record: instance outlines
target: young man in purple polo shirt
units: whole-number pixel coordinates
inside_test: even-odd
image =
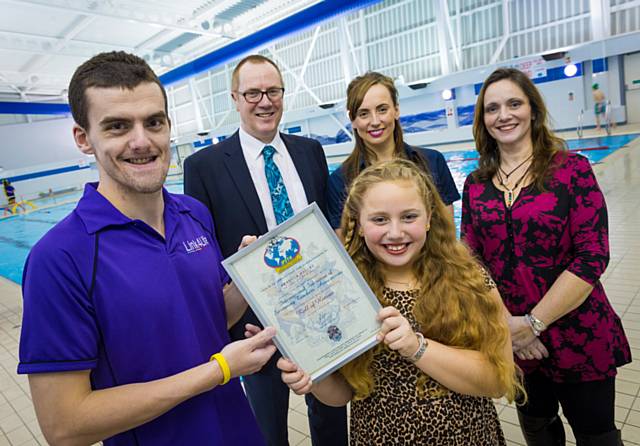
[[[32,250],[26,263],[23,284],[24,310],[18,373],[27,373],[38,420],[47,441],[53,444],[91,444],[104,439],[105,445],[263,445],[262,436],[236,377],[258,371],[274,352],[272,327],[251,338],[230,343],[227,328],[239,320],[247,304],[224,272],[211,216],[205,207],[190,197],[169,194],[162,187],[170,161],[170,125],[165,92],[156,76],[141,58],[121,52],[99,54],[76,69],[68,94],[74,120],[73,136],[81,152],[95,155],[101,181],[88,185],[76,209],[43,237]]]

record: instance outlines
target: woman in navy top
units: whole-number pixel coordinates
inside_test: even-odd
[[[392,78],[376,72],[369,72],[352,80],[347,89],[347,109],[352,125],[355,142],[354,150],[341,166],[330,175],[327,188],[327,204],[330,223],[334,229],[339,228],[343,208],[350,182],[366,167],[372,164],[397,158],[404,158],[413,161],[425,170],[434,182],[444,203],[448,206],[453,216],[452,203],[460,198],[450,171],[442,154],[435,150],[410,146],[404,142],[402,129],[399,120],[398,92]]]

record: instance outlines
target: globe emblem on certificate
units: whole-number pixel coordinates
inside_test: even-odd
[[[301,250],[299,242],[293,238],[281,236],[277,236],[268,241],[264,254],[264,261],[267,266],[274,269],[278,273],[279,273],[294,265],[302,259],[300,252]]]
[[[339,342],[342,338],[342,333],[340,329],[336,326],[334,325],[330,325],[327,330],[327,332],[329,339],[335,342]]]

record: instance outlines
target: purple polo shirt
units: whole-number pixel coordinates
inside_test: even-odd
[[[97,184],[87,184],[84,193],[75,210],[47,233],[32,249],[25,265],[23,285],[24,308],[18,374],[90,370],[92,387],[96,389],[149,381],[169,376],[206,362],[212,353],[218,352],[229,342],[222,288],[229,279],[221,265],[221,257],[210,214],[204,206],[191,197],[163,192],[165,207],[164,215],[166,240],[141,220],[131,220],[120,212],[96,190]],[[264,441],[238,380],[233,381],[190,399],[152,421],[105,441],[105,445],[263,445]],[[94,290],[90,296],[94,260],[96,269]]]

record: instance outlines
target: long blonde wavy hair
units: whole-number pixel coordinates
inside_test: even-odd
[[[361,211],[365,194],[373,185],[385,182],[409,182],[414,184],[430,217],[430,227],[425,243],[413,265],[413,272],[420,285],[413,312],[422,334],[427,338],[451,346],[480,351],[486,356],[495,369],[505,395],[509,401],[513,401],[522,387],[514,362],[504,358],[503,348],[509,337],[509,331],[503,306],[490,294],[486,281],[486,276],[466,246],[456,238],[455,228],[450,215],[433,184],[425,173],[409,160],[396,159],[366,168],[352,183],[342,216],[341,225],[345,247],[374,293],[384,306],[383,290],[385,282],[380,263],[367,248],[364,238],[359,233]],[[341,372],[354,391],[356,399],[365,398],[372,392],[375,385],[370,368],[375,353],[385,347],[380,345],[340,368]],[[418,379],[418,391],[424,396],[428,376],[424,374]],[[440,387],[435,395],[447,393],[445,387]]]

